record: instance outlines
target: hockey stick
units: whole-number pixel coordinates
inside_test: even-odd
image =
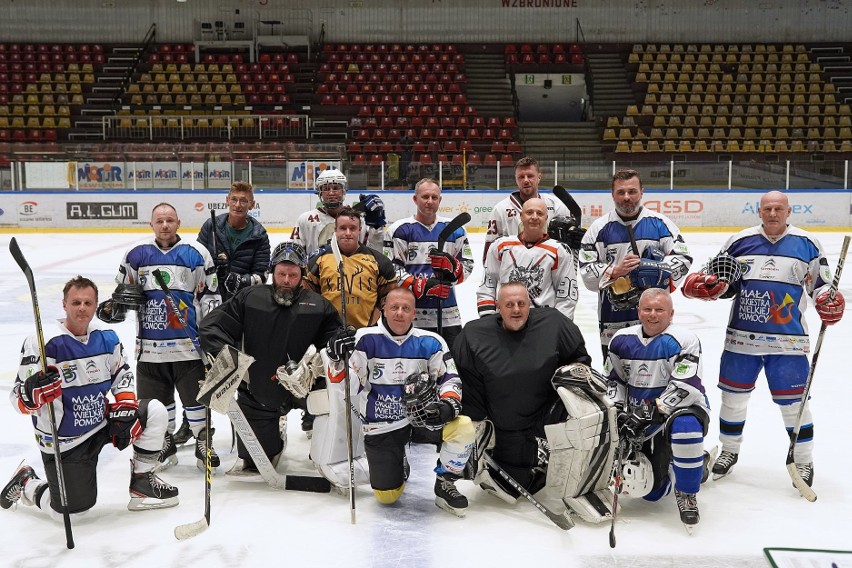
[[[353,441],[352,410],[350,382],[349,357],[347,353],[344,357],[344,378],[346,418],[347,452],[347,456],[349,472],[349,488],[350,516],[351,525],[356,523],[355,488],[355,475]],[[347,325],[346,316],[346,281],[342,254],[339,248],[339,243],[335,232],[331,238],[330,242],[333,254],[337,262],[339,275],[339,284],[341,296],[341,312],[344,329]]]
[[[562,185],[556,185],[553,189],[553,193],[568,209],[577,222],[578,226],[581,224],[582,214],[582,209],[576,201],[567,191]]]
[[[795,447],[800,430],[803,413],[809,397],[809,393],[827,325],[823,321],[821,325],[808,374],[802,395],[801,402],[794,427],[789,434],[790,440],[786,461],[787,470],[794,484],[802,496],[812,503],[817,497],[814,491],[803,479],[796,468],[794,457]],[[850,242],[850,236],[844,236],[837,267],[829,291],[830,297],[833,298],[838,287]]]
[[[626,438],[620,437],[617,449],[618,458],[614,470],[613,491],[612,512],[611,525],[609,535],[609,544],[611,548],[615,548],[616,544],[615,530],[615,526],[618,504],[618,497],[622,490],[623,480],[623,465],[625,455],[629,446]]]
[[[466,212],[462,212],[455,217],[443,228],[439,234],[437,244],[438,251],[442,252],[447,241],[454,232],[472,220],[470,214]],[[438,335],[442,335],[443,321],[442,313],[443,303],[442,299],[438,298],[437,309],[437,325],[436,327]],[[438,278],[440,284],[443,285],[443,279],[439,273]]]
[[[211,420],[209,407],[205,407],[205,443],[206,447],[205,458],[205,492],[204,499],[205,509],[203,519],[189,524],[177,526],[174,530],[174,534],[177,539],[182,540],[199,534],[209,527],[210,521],[212,475],[211,456]],[[201,348],[197,338],[191,337],[188,325],[177,303],[172,295],[162,271],[155,269],[152,274],[156,282],[162,290],[169,308],[178,320],[188,338],[192,343],[200,357],[200,363],[205,366],[206,358]]]
[[[49,416],[60,500],[60,505],[64,524],[67,548],[71,550],[75,547],[68,508],[66,489],[60,446],[60,442],[57,430],[55,413],[53,402],[47,404]],[[15,238],[12,236],[9,246],[10,253],[23,272],[27,280],[31,297],[42,371],[46,371],[47,364],[45,344],[35,283],[33,273],[20,248]]]
[[[552,511],[545,506],[539,501],[504,470],[493,458],[486,450],[483,454],[488,465],[493,469],[510,485],[536,508],[556,525],[560,528],[567,531],[574,527],[575,523],[571,519],[567,510],[565,513],[559,514]]]

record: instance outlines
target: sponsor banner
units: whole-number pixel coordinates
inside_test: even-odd
[[[76,166],[74,167],[76,179],[71,182],[71,186],[82,190],[91,189],[121,189],[125,188],[126,175],[125,176],[126,168],[124,162],[113,163],[105,162],[71,162]]]
[[[227,212],[225,188],[217,191],[169,192],[144,191],[130,192],[61,192],[39,193],[16,192],[0,194],[0,226],[56,228],[113,227],[119,228],[148,227],[151,209],[161,201],[175,205],[184,227],[199,228],[209,217],[210,211]],[[766,192],[672,192],[649,190],[644,193],[644,206],[669,216],[680,228],[728,227],[734,230],[759,224],[758,210],[760,197]],[[843,227],[852,225],[852,199],[847,192],[788,192],[792,210],[791,223],[804,228]],[[250,214],[269,228],[291,228],[302,212],[312,209],[318,204],[314,191],[255,191],[256,204]],[[495,203],[509,195],[509,191],[445,191],[439,212],[442,217],[452,217],[463,211],[473,216],[468,228],[472,230],[484,230]],[[583,211],[582,225],[587,226],[614,208],[609,191],[580,191],[572,193]],[[386,215],[389,222],[415,214],[411,191],[379,191],[386,207]],[[354,203],[364,191],[355,188],[349,191],[345,202]]]
[[[180,176],[181,178],[180,187],[184,189],[194,189],[196,188],[203,189],[205,180],[205,162],[180,162]]]
[[[128,180],[127,185],[128,189],[149,189],[153,188],[154,171],[152,162],[130,162],[126,164],[128,171]]]
[[[153,162],[151,166],[153,173],[152,188],[175,188],[180,187],[180,177],[181,166],[180,162],[174,161],[169,162]]]
[[[212,189],[215,188],[220,188],[229,189],[232,184],[232,162],[207,162],[207,187]]]
[[[341,166],[339,161],[330,160],[328,161],[305,161],[301,162],[295,161],[290,161],[287,163],[288,189],[314,189],[314,181],[319,174],[327,169],[340,169]]]

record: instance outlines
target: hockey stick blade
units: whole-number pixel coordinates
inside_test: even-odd
[[[569,530],[575,526],[567,511],[561,514],[556,513],[547,508],[541,503],[512,477],[500,466],[494,460],[486,451],[483,454],[488,465],[496,471],[508,483],[536,508],[556,525],[563,530]]]
[[[174,530],[174,535],[177,540],[182,541],[196,536],[207,530],[210,527],[205,517],[195,522],[177,526]]]
[[[444,228],[440,233],[438,239],[438,251],[443,252],[445,243],[454,232],[469,222],[470,222],[471,218],[470,214],[466,212],[462,212],[452,219]]]
[[[790,441],[786,461],[786,467],[793,483],[800,493],[804,497],[810,502],[816,501],[817,497],[813,489],[806,483],[797,470],[794,456],[796,443],[799,435],[804,408],[807,403],[811,386],[827,325],[823,322],[821,326],[813,353],[808,375],[803,390],[801,403],[794,428],[790,431]],[[839,258],[830,288],[829,294],[833,296],[839,285],[848,250],[852,237],[846,235],[843,240]]]
[[[560,185],[556,185],[553,189],[553,193],[568,209],[577,222],[578,226],[581,224],[582,214],[582,209],[576,201],[564,187]]]

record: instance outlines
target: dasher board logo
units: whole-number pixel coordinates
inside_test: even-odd
[[[66,204],[67,220],[75,220],[80,219],[91,220],[95,219],[112,220],[136,220],[138,217],[138,206],[136,202],[70,202]]]

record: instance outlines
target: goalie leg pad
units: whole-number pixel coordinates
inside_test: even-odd
[[[329,395],[327,389],[318,389],[308,393],[306,400],[306,405],[308,413],[316,417],[329,414]]]
[[[474,444],[464,472],[464,478],[470,480],[474,480],[479,472],[485,468],[485,462],[483,455],[486,450],[493,450],[495,443],[494,427],[492,422],[486,419],[481,421],[471,422],[474,428],[475,436]]]
[[[345,382],[335,383],[329,381],[326,388],[310,392],[307,398],[308,411],[315,416],[311,440],[310,457],[320,472],[332,483],[338,486],[348,486],[349,473],[348,468],[348,451],[346,425]],[[364,438],[359,415],[350,409],[352,424],[352,438],[353,458],[356,464],[356,483],[365,483],[369,478],[366,460],[358,460],[365,455]],[[357,396],[351,396],[353,403],[357,400]]]
[[[551,451],[547,474],[547,486],[555,489],[562,497],[564,503],[584,519],[591,522],[602,522],[611,512],[609,506],[603,508],[598,501],[604,501],[602,492],[607,491],[618,439],[615,409],[603,394],[591,389],[585,390],[575,387],[568,388],[560,387],[557,392],[568,413],[568,419],[562,423],[545,425],[545,431]],[[592,494],[584,499],[579,499],[586,494]]]
[[[442,427],[443,442],[440,451],[440,461],[446,470],[455,475],[461,476],[470,457],[473,449],[475,437],[475,429],[469,417],[460,415]]]

